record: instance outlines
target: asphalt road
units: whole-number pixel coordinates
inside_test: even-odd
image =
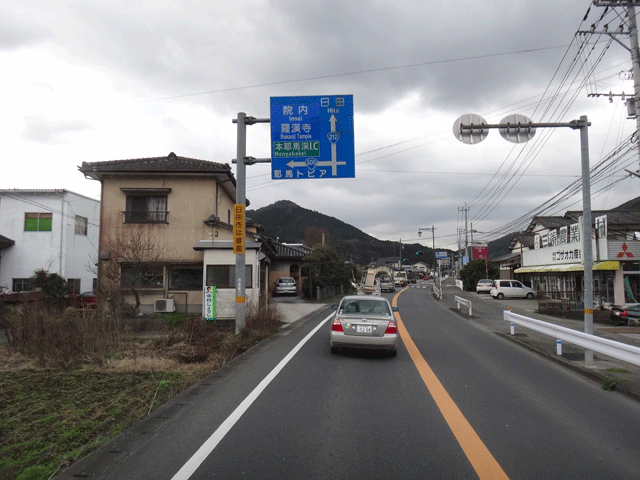
[[[372,353],[347,352],[332,356],[328,342],[328,308],[292,325],[158,410],[153,416],[63,473],[60,478],[78,478],[176,479],[245,478],[265,479],[454,478],[568,479],[637,478],[640,466],[637,443],[640,429],[640,406],[636,401],[602,390],[598,385],[492,333],[481,325],[469,322],[436,301],[425,289],[408,289],[400,294],[383,294],[398,303],[403,343],[396,358]]]

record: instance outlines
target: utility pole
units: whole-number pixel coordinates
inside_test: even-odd
[[[464,239],[465,237],[464,246],[464,257],[469,257],[468,248],[469,248],[468,233],[468,223],[467,225],[468,217],[468,212],[470,208],[465,205],[465,207],[459,207],[458,209],[459,213],[460,211],[464,212],[465,222],[465,226],[464,230],[465,234]]]
[[[638,33],[635,9],[635,5],[640,3],[635,0],[594,0],[594,5],[598,7],[604,7],[609,8],[622,7],[627,9],[628,31],[624,31],[623,25],[621,22],[620,29],[609,31],[606,25],[603,31],[595,31],[595,27],[587,31],[578,31],[579,34],[604,34],[609,36],[624,48],[629,51],[631,55],[634,92],[632,96],[626,100],[628,114],[630,119],[632,116],[632,111],[636,121],[636,136],[640,135],[640,54],[638,38]],[[609,94],[601,93],[589,94],[589,96],[599,97],[600,96],[608,96],[611,102],[613,96],[621,96],[624,101],[624,93],[614,95],[611,91]],[[617,39],[615,35],[629,35],[630,45],[629,48]],[[640,142],[638,142],[639,168],[637,172],[626,169],[624,170],[631,174],[640,177]],[[621,14],[619,18],[625,18]]]
[[[431,230],[432,232],[432,243],[433,257],[433,261],[432,268],[436,269],[435,268],[436,263],[435,250],[435,227],[433,224],[432,227],[427,227],[419,228],[418,231],[418,236],[420,237],[422,233],[422,231]]]

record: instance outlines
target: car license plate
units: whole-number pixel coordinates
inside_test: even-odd
[[[356,332],[359,333],[372,333],[372,326],[370,325],[356,325]]]
[[[613,312],[615,316],[616,315],[619,316],[620,314],[620,312],[619,311],[615,311]]]

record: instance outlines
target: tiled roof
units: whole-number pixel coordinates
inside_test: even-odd
[[[507,249],[510,251],[514,249],[517,242],[519,241],[523,247],[527,247],[532,248],[534,247],[534,234],[529,232],[519,232],[514,234],[512,239]]]
[[[307,253],[311,251],[311,248],[301,245],[298,246],[288,245],[279,242],[275,242],[276,254],[277,258],[300,258],[304,257]]]
[[[532,220],[526,231],[528,232],[532,232],[535,225],[538,224],[550,229],[568,226],[575,223],[572,219],[559,216],[535,216]]]
[[[0,193],[19,194],[58,194],[68,192],[68,190],[60,189],[0,189]]]
[[[158,173],[228,174],[235,185],[235,179],[232,174],[230,165],[214,162],[178,156],[172,151],[167,157],[155,157],[135,159],[105,161],[97,162],[84,162],[78,168],[82,173],[93,178],[98,179],[101,174]]]
[[[634,210],[594,210],[592,213],[592,222],[597,217],[607,215],[607,224],[610,226],[624,226],[629,228],[627,229],[635,229],[640,228],[640,211]],[[574,224],[578,222],[578,218],[582,215],[582,211],[567,211],[565,216],[572,219]]]
[[[26,196],[32,196],[55,195],[57,196],[72,195],[90,200],[94,202],[99,202],[99,200],[65,189],[0,189],[0,195],[23,197]]]

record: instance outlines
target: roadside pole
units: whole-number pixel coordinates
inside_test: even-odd
[[[258,123],[270,123],[270,118],[258,119],[247,115],[243,112],[239,112],[236,119],[232,119],[233,123],[237,123],[237,151],[236,158],[232,162],[237,164],[236,187],[236,205],[234,205],[234,225],[236,220],[236,209],[242,210],[242,225],[236,230],[234,226],[234,244],[233,249],[236,256],[235,276],[236,280],[236,290],[235,333],[237,334],[245,327],[246,319],[246,306],[245,287],[246,283],[245,272],[245,253],[244,248],[245,226],[244,209],[246,205],[246,165],[251,165],[255,163],[269,163],[272,159],[258,159],[246,156],[246,126]],[[238,248],[241,242],[242,248]]]
[[[240,205],[244,207],[246,204],[246,166],[244,160],[246,156],[246,114],[243,112],[239,112],[236,119],[237,125],[237,174],[236,197],[236,205]],[[235,333],[237,334],[245,327],[246,311],[245,284],[246,286],[245,271],[245,254],[243,248],[242,253],[236,253],[236,292]],[[244,244],[245,227],[246,226],[242,225],[241,233]],[[236,242],[236,237],[233,242]]]
[[[584,268],[584,332],[593,335],[593,274],[592,269],[593,265],[592,242],[592,225],[591,216],[589,158],[588,135],[588,122],[586,116],[580,116],[580,123],[581,154],[582,176],[583,215],[582,230],[582,236]],[[593,366],[593,351],[587,349],[585,352],[585,366]]]

